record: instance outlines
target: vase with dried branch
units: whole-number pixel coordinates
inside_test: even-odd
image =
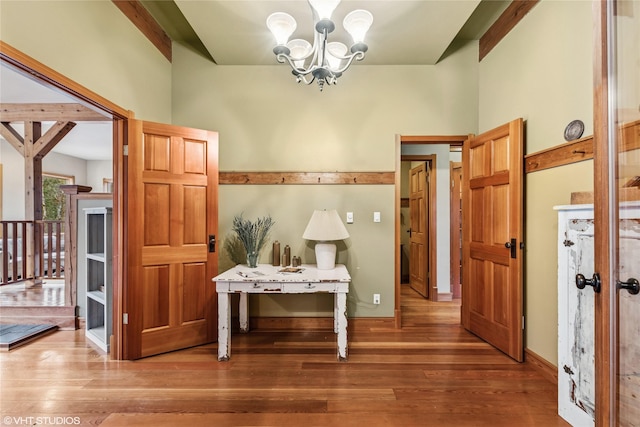
[[[270,230],[275,223],[270,216],[259,218],[255,221],[245,220],[241,214],[240,216],[234,216],[233,223],[233,230],[245,248],[248,268],[256,268],[259,254],[267,239]]]

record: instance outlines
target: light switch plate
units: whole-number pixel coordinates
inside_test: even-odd
[[[346,222],[349,223],[349,224],[354,222],[354,219],[353,212],[347,212],[346,215]]]
[[[381,222],[381,217],[380,212],[374,212],[373,215],[373,221],[378,223]]]

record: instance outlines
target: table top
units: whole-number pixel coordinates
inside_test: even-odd
[[[304,264],[296,268],[298,272],[288,272],[284,269],[292,270],[292,267],[273,266],[269,264],[259,264],[257,268],[250,268],[246,265],[240,264],[213,278],[212,281],[217,282],[304,282],[312,283],[329,282],[350,282],[351,278],[345,266],[341,264],[336,264],[334,269],[330,270],[318,270],[316,265]]]

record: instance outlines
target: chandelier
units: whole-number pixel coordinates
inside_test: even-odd
[[[315,29],[314,34],[313,45],[304,39],[289,39],[296,29],[297,25],[295,19],[289,14],[282,12],[277,12],[270,15],[265,23],[274,36],[277,44],[273,50],[279,63],[288,63],[298,83],[303,82],[308,85],[315,80],[318,84],[321,92],[325,84],[336,84],[338,79],[349,67],[353,62],[363,60],[368,47],[364,42],[365,36],[373,21],[373,17],[370,12],[360,9],[352,11],[344,17],[343,25],[346,31],[351,35],[353,43],[349,49],[342,42],[328,42],[328,35],[335,30],[335,24],[331,19],[331,15],[341,0],[308,0],[312,10]]]

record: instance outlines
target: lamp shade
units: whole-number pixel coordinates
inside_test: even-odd
[[[370,12],[360,9],[351,12],[344,18],[343,25],[346,31],[352,36],[354,43],[363,43],[365,36],[373,21],[373,16]]]
[[[339,4],[341,0],[309,0],[309,2],[312,7],[318,15],[319,19],[330,19],[333,12]]]
[[[349,233],[340,218],[336,210],[315,210],[303,234],[303,238],[308,240],[327,241],[341,240],[349,237]]]
[[[267,19],[266,23],[268,28],[274,36],[278,45],[285,45],[297,26],[295,19],[289,14],[281,12],[277,12],[270,15]]]

